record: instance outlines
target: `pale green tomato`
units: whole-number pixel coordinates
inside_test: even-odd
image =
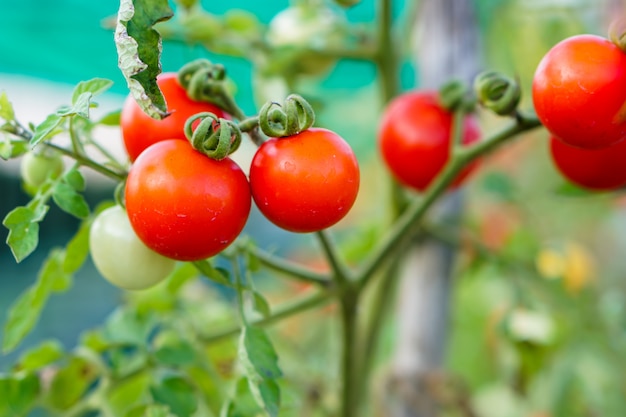
[[[329,70],[336,63],[336,58],[325,56],[316,52],[318,50],[322,51],[330,47],[336,46],[342,42],[345,23],[344,17],[333,9],[326,7],[298,5],[289,7],[276,14],[270,22],[266,36],[269,44],[284,52],[292,48],[298,53],[290,55],[292,59],[292,65],[297,72],[310,75],[319,75]]]
[[[133,229],[123,208],[117,205],[103,211],[97,216],[92,225],[89,238],[91,255],[97,269],[105,279],[118,287],[129,290],[137,290],[146,289],[157,284],[165,279],[174,269],[175,261],[165,257],[149,249],[137,236]]]
[[[48,178],[58,178],[64,170],[64,164],[60,154],[40,154],[33,152],[28,152],[21,158],[20,170],[21,176],[25,184],[30,187],[37,188],[43,184]]]

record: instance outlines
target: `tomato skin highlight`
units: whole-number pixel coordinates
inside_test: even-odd
[[[187,141],[175,140],[166,140],[151,146],[140,155],[130,169],[125,190],[126,205],[130,221],[139,238],[151,249],[170,258],[183,261],[193,261],[208,258],[222,251],[235,240],[245,226],[251,207],[250,187],[245,175],[239,166],[229,158],[216,161],[194,150]]]
[[[599,191],[608,191],[617,189],[626,185],[626,141],[622,141],[610,146],[598,149],[583,149],[569,145],[553,136],[551,136],[549,146],[550,152],[553,163],[560,173],[569,181],[583,188]]]
[[[157,83],[166,101],[168,111],[172,114],[161,120],[156,120],[144,113],[132,96],[128,96],[125,101],[121,112],[120,125],[125,148],[131,161],[135,160],[141,152],[151,145],[160,141],[170,139],[180,139],[185,140],[184,127],[186,120],[193,115],[202,112],[210,112],[219,117],[226,117],[225,113],[218,107],[209,103],[195,101],[189,98],[185,90],[178,82],[176,73],[161,73],[157,78]]]
[[[276,225],[286,230],[299,233],[305,233],[317,231],[330,227],[343,219],[355,202],[360,184],[360,173],[357,159],[347,142],[334,132],[321,128],[309,128],[301,133],[283,138],[273,138],[265,142],[258,150],[253,158],[250,170],[250,181],[253,199],[263,215]]]
[[[595,149],[611,145],[626,138],[626,54],[610,41],[596,35],[577,35],[561,41],[550,50],[541,61],[534,75],[532,88],[533,102],[538,117],[548,131],[570,145],[588,149]]]
[[[89,239],[91,256],[96,268],[105,279],[115,286],[129,290],[140,290],[149,288],[164,280],[173,270],[175,266],[175,261],[158,254],[147,247],[137,236],[131,226],[125,210],[120,206],[113,206],[98,214],[91,226]]]
[[[450,156],[450,148],[453,114],[442,108],[438,101],[438,92],[429,90],[417,90],[400,95],[390,102],[382,117],[378,134],[378,143],[384,162],[392,174],[401,184],[420,192],[424,191],[438,174],[442,171]],[[479,140],[481,133],[476,119],[469,115],[464,118],[462,145],[468,145]],[[455,179],[451,186],[453,188],[462,184],[468,176],[476,167],[478,163],[474,162],[463,169]]]

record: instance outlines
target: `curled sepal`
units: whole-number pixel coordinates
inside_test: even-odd
[[[220,64],[214,64],[205,59],[198,59],[187,64],[178,71],[178,81],[186,90],[189,97],[194,100],[209,102],[222,107],[224,103],[220,102],[221,97],[224,90],[224,82],[226,74],[224,66]]]
[[[203,112],[195,115],[187,119],[185,126],[185,134],[194,149],[216,160],[222,160],[237,150],[241,143],[242,137],[241,129],[233,122],[223,118],[218,118],[214,113]],[[198,122],[197,126],[193,127],[197,120]]]
[[[626,18],[620,17],[612,21],[609,27],[609,37],[612,42],[624,52],[626,53]]]
[[[498,115],[510,115],[514,113],[521,99],[521,90],[518,82],[493,71],[487,71],[480,74],[475,78],[474,85],[474,89],[480,103],[485,107],[491,110]]]
[[[439,90],[439,102],[443,108],[451,112],[457,110],[460,106],[468,104],[468,93],[469,89],[465,83],[459,80],[451,80],[443,85]]]
[[[296,94],[292,94],[287,97],[282,105],[275,102],[267,102],[261,109],[259,113],[259,125],[264,134],[270,137],[285,137],[297,134],[307,129],[312,126],[315,120],[315,115],[312,107],[305,99]]]

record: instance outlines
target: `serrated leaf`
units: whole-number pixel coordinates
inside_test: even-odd
[[[112,80],[101,78],[93,78],[93,79],[81,82],[77,84],[73,91],[72,98],[72,104],[75,106],[80,96],[85,93],[90,93],[93,97],[104,92],[110,88],[113,84]]]
[[[86,359],[79,357],[72,357],[68,364],[56,372],[51,382],[48,394],[48,400],[52,406],[58,410],[66,410],[78,402],[98,376],[98,372],[96,366],[90,363]]]
[[[278,357],[270,340],[264,330],[258,327],[248,325],[243,328],[240,340],[239,354],[249,378],[259,377],[263,379],[274,379],[282,376],[282,372],[278,365]]]
[[[5,121],[10,122],[15,120],[15,116],[14,111],[12,104],[9,100],[5,91],[0,94],[0,118],[4,119]]]
[[[160,65],[159,60],[162,47],[160,34],[152,27],[157,23],[170,19],[174,15],[167,0],[121,0],[115,33],[115,42],[118,54],[118,64],[127,81],[131,94],[143,110],[153,118],[161,119],[168,113],[165,101],[156,83],[156,77],[160,72]]]
[[[181,377],[175,376],[167,376],[162,378],[158,383],[150,388],[150,390],[155,401],[169,406],[172,413],[179,417],[190,417],[196,410],[198,406],[194,388],[190,383]]]
[[[63,270],[68,274],[73,274],[79,270],[86,260],[89,254],[89,222],[83,222],[78,231],[66,246],[66,251],[63,266]]]
[[[107,126],[117,126],[121,123],[120,122],[121,111],[117,111],[111,112],[105,115],[99,120],[95,123]]]
[[[38,223],[45,217],[49,207],[46,205],[39,205],[35,208],[22,206],[18,207],[9,212],[3,221],[3,225],[9,230],[9,233],[6,242],[10,247],[14,257],[18,263],[24,259],[36,249],[39,241],[39,227]]]
[[[45,261],[40,270],[37,281],[24,292],[14,303],[9,311],[7,320],[4,327],[3,342],[3,352],[9,352],[15,349],[24,338],[32,329],[37,322],[48,298],[53,291],[59,280],[66,279],[66,275],[63,271],[63,252],[59,250],[53,250]]]
[[[58,182],[54,188],[52,198],[59,208],[68,213],[78,218],[82,219],[88,217],[90,212],[89,206],[82,195],[77,193],[73,187],[64,182]]]
[[[18,362],[18,366],[19,370],[34,371],[38,370],[62,358],[64,354],[63,346],[57,340],[50,340],[44,342],[38,346],[27,351],[28,352],[23,353]]]
[[[249,379],[250,390],[258,404],[263,408],[270,417],[277,417],[279,412],[281,396],[280,393],[280,388],[274,380],[270,379]]]
[[[5,132],[0,131],[0,158],[6,160],[18,157],[28,152],[29,151],[29,147],[28,143],[21,139],[14,138],[12,134]]]
[[[252,291],[253,299],[253,306],[254,310],[258,312],[265,317],[269,317],[271,314],[271,309],[269,304],[267,300],[257,291]]]
[[[0,375],[0,415],[4,417],[21,417],[26,416],[36,403],[41,390],[39,378],[35,374],[25,373],[27,374],[5,375]]]
[[[56,114],[51,114],[40,124],[35,127],[34,133],[30,143],[31,148],[35,146],[52,134],[55,129],[60,125],[64,118]]]

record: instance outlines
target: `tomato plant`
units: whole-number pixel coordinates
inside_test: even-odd
[[[271,221],[280,227],[293,232],[310,232],[317,231],[330,227],[342,219],[354,204],[358,193],[360,176],[357,160],[352,150],[345,140],[330,130],[319,128],[310,128],[297,134],[283,138],[274,138],[267,141],[258,149],[252,161],[250,172],[250,181],[253,199],[261,212]]]
[[[590,149],[605,147],[620,141],[626,137],[626,54],[610,41],[596,35],[578,35],[563,40],[553,47],[543,58],[537,68],[533,79],[532,96],[536,112],[540,120],[551,133],[570,145]]]
[[[162,73],[157,79],[157,83],[166,101],[168,111],[172,114],[161,120],[157,120],[150,117],[141,109],[132,96],[128,96],[124,103],[121,113],[120,123],[124,145],[131,161],[135,160],[143,150],[152,144],[166,139],[186,139],[184,132],[184,125],[187,119],[193,115],[202,112],[210,112],[219,117],[224,117],[225,113],[218,107],[210,103],[195,101],[189,98],[185,89],[179,84],[176,73]]]
[[[610,190],[619,188],[626,185],[626,167],[624,163],[626,159],[626,141],[622,141],[610,146],[598,149],[583,149],[569,145],[554,137],[551,137],[549,146],[552,159],[556,167],[564,177],[573,183],[582,187],[594,190]]]
[[[150,249],[138,238],[129,221],[126,212],[121,206],[117,205],[100,212],[93,222],[90,230],[89,243],[92,258],[97,269],[103,277],[113,284],[121,288],[131,290],[139,290],[148,288],[164,280],[174,269],[175,261],[159,254]]]
[[[131,224],[141,240],[150,248],[163,255],[173,259],[189,261],[202,259],[215,255],[232,243],[242,230],[247,220],[251,204],[249,184],[241,168],[229,158],[216,161],[194,150],[186,140],[166,140],[153,145],[144,151],[134,163],[129,173],[125,190],[126,206]]]
[[[21,176],[25,184],[30,187],[36,188],[43,184],[48,178],[56,178],[60,176],[64,168],[64,164],[60,155],[56,153],[39,153],[31,151],[25,154],[22,159],[20,165],[20,170]]]
[[[452,122],[452,114],[441,106],[438,101],[438,93],[434,91],[412,91],[396,97],[387,107],[383,113],[378,132],[379,147],[384,161],[391,172],[398,181],[406,186],[418,191],[424,191],[442,170],[450,157]],[[477,122],[471,115],[464,118],[462,144],[466,145],[479,141],[480,131]],[[455,179],[452,186],[459,186],[476,166],[476,164],[469,164]]]

